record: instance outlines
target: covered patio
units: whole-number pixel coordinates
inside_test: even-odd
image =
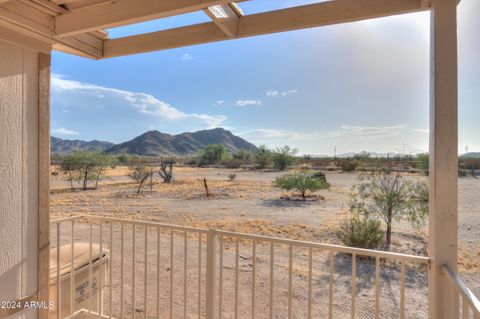
[[[70,223],[73,229],[77,218],[52,222],[58,234],[50,234],[49,199],[50,135],[50,52],[56,50],[92,59],[103,59],[234,39],[424,11],[429,11],[431,16],[430,85],[430,180],[428,257],[411,256],[382,252],[357,250],[346,247],[284,240],[210,230],[178,228],[174,226],[87,218],[90,228],[90,257],[92,253],[92,223],[102,232],[102,227],[110,227],[109,236],[113,234],[113,227],[121,227],[122,243],[124,226],[135,231],[136,227],[144,229],[146,239],[147,227],[171,232],[171,244],[174,230],[185,235],[185,248],[189,231],[199,237],[199,251],[205,247],[205,299],[200,298],[198,316],[210,319],[221,317],[221,270],[223,237],[231,237],[237,244],[237,270],[239,240],[251,240],[254,256],[257,242],[264,242],[271,246],[269,258],[275,258],[273,244],[288,245],[289,283],[292,278],[292,247],[298,246],[311,252],[315,249],[351,254],[352,258],[352,290],[355,286],[356,256],[364,255],[377,259],[391,259],[428,265],[428,318],[480,318],[480,303],[462,282],[457,273],[458,242],[457,238],[458,212],[457,178],[458,172],[458,133],[457,26],[456,15],[458,0],[333,0],[244,16],[240,3],[221,0],[0,0],[0,179],[7,181],[0,185],[0,301],[48,301],[50,286],[50,247],[56,247],[59,259],[61,223]],[[189,13],[204,10],[211,22],[125,37],[110,39],[105,29]],[[0,309],[0,318],[24,316],[34,318],[49,318],[48,306],[36,310],[14,309]],[[294,318],[290,297],[286,317]],[[62,270],[57,266],[55,275],[59,283]],[[351,317],[355,319],[355,300],[353,296]],[[72,262],[76,244],[71,236]],[[66,317],[57,309],[55,316],[59,319]],[[145,239],[145,260],[149,241]],[[61,295],[61,287],[57,285],[57,296]],[[187,277],[183,281],[186,295]],[[379,318],[380,314],[377,308],[374,316]],[[96,315],[105,315],[100,308]],[[397,317],[405,318],[402,310]],[[112,295],[111,284],[107,293]],[[90,277],[92,273],[92,264],[90,260]],[[254,310],[250,317],[257,317]],[[235,303],[235,319],[238,309]],[[202,237],[207,242],[202,246]],[[313,317],[309,310],[306,316]]]

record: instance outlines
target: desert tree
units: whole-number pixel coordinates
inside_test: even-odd
[[[260,169],[264,169],[270,166],[272,162],[272,153],[265,145],[261,145],[255,153],[254,156],[254,162],[257,168]]]
[[[427,153],[421,153],[416,155],[415,159],[417,163],[417,167],[424,172],[425,175],[428,175],[429,167],[429,154]]]
[[[273,152],[272,159],[274,168],[275,168],[281,171],[284,170],[295,163],[296,160],[295,155],[298,151],[295,149],[293,149],[288,146],[284,146],[279,148],[278,148]]]
[[[389,170],[384,169],[360,177],[361,182],[353,187],[353,194],[350,203],[350,211],[360,215],[368,219],[377,219],[383,221],[386,226],[386,237],[385,248],[388,250],[391,244],[392,227],[395,220],[405,220],[415,227],[422,226],[428,215],[428,184],[422,180],[414,180],[410,178],[402,176],[399,171],[394,172]]]
[[[317,191],[321,189],[328,189],[329,185],[326,181],[318,178],[306,172],[297,172],[299,173],[286,174],[282,176],[278,176],[274,182],[274,186],[278,187],[287,191],[295,190],[299,192],[304,200],[306,199],[306,195],[307,191],[313,192]]]
[[[139,184],[137,191],[137,195],[141,193],[144,183],[149,177],[153,177],[154,171],[153,167],[140,158],[132,158],[129,162],[128,167],[129,171],[127,175]]]
[[[200,152],[199,161],[198,165],[207,165],[216,164],[225,159],[227,155],[227,151],[224,145],[220,144],[209,144]]]
[[[77,176],[79,166],[80,166],[78,154],[75,153],[67,155],[62,159],[60,167],[61,171],[62,171],[68,174],[66,180],[70,182],[70,186],[73,191],[74,187],[74,181],[78,181],[79,180],[79,176]]]
[[[95,188],[99,187],[98,186],[99,181],[106,178],[107,177],[105,173],[107,168],[113,168],[117,165],[118,161],[116,157],[101,153],[92,153],[91,155],[93,159],[94,165]]]
[[[71,154],[66,156],[65,155],[61,168],[64,171],[68,173],[68,179],[73,190],[73,181],[75,180],[82,184],[82,190],[87,190],[89,181],[95,181],[95,189],[98,185],[98,182],[105,177],[105,169],[109,166],[115,166],[116,161],[113,157],[100,153],[95,153],[83,151],[76,151]]]

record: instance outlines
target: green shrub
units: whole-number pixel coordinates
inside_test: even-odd
[[[339,165],[342,171],[345,172],[352,172],[356,170],[359,165],[359,162],[355,160],[346,159],[339,162]]]
[[[428,175],[429,169],[429,154],[427,153],[422,153],[417,155],[416,156],[416,160],[417,162],[415,167],[422,171],[426,175]]]
[[[326,183],[326,176],[324,172],[320,171],[319,171],[317,172],[316,172],[310,175],[312,176],[312,177],[322,181],[325,181]]]
[[[243,164],[241,160],[236,158],[230,158],[223,160],[222,163],[226,168],[233,169],[240,168],[242,164]]]
[[[306,192],[309,191],[313,192],[322,189],[328,189],[329,185],[327,182],[314,177],[310,174],[303,172],[298,172],[300,173],[288,174],[277,177],[273,186],[281,188],[287,191],[293,190],[298,191],[301,195],[303,199],[305,199]]]
[[[231,155],[231,158],[239,161],[243,164],[247,165],[253,163],[253,154],[251,151],[243,150],[239,150]]]
[[[120,163],[124,164],[128,162],[129,162],[130,158],[131,157],[127,154],[121,154],[117,156],[117,161]]]
[[[283,146],[285,147],[277,148],[277,149],[273,154],[272,159],[274,168],[280,170],[280,171],[284,170],[295,163],[296,159],[294,156],[297,151],[296,149],[292,149],[288,146]]]
[[[272,153],[266,146],[262,145],[254,155],[254,162],[255,164],[258,169],[264,169],[270,166],[272,162]]]
[[[229,180],[231,181],[235,180],[236,176],[236,174],[234,173],[232,173],[228,175]]]
[[[199,161],[198,165],[199,164],[200,166],[205,165],[217,164],[226,158],[227,154],[227,151],[224,145],[220,144],[209,144],[200,152]]]
[[[380,221],[354,215],[350,217],[342,223],[338,230],[334,233],[343,244],[347,246],[368,249],[376,249],[383,242],[384,234],[382,230]]]

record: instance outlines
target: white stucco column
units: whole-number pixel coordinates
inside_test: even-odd
[[[453,292],[447,285],[445,276],[440,267],[445,264],[455,271],[457,270],[457,242],[458,208],[457,180],[458,170],[458,131],[457,56],[457,41],[456,14],[457,0],[433,0],[431,14],[431,60],[430,115],[430,214],[429,223],[429,255],[433,260],[429,274],[429,318],[434,319],[454,319],[458,317],[458,303]]]

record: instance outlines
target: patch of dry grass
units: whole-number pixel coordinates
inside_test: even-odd
[[[480,247],[472,248],[467,249],[467,248],[462,247],[459,249],[458,256],[458,262],[459,270],[463,272],[479,272],[480,270]]]

